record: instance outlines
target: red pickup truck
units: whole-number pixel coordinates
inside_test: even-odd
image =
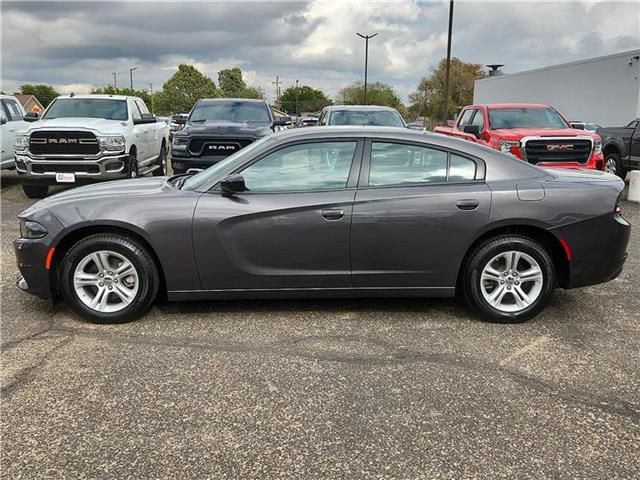
[[[600,135],[595,133],[571,128],[566,119],[550,106],[539,104],[490,104],[466,106],[460,113],[453,127],[436,127],[434,132],[464,139],[482,144],[542,167],[553,167],[604,170],[604,160]]]

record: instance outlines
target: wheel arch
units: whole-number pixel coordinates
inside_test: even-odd
[[[569,285],[570,268],[566,252],[560,240],[551,232],[542,226],[529,223],[511,223],[491,226],[475,239],[467,250],[459,268],[457,279],[457,290],[460,285],[468,260],[481,244],[490,239],[503,235],[522,235],[538,242],[548,251],[551,257],[556,271],[557,283],[560,287],[565,288]]]
[[[60,263],[69,249],[79,241],[88,236],[96,234],[117,234],[132,238],[143,246],[150,254],[157,268],[160,279],[159,293],[165,296],[167,290],[164,269],[156,252],[151,243],[135,226],[119,224],[104,224],[96,225],[93,224],[89,225],[81,225],[71,231],[65,231],[63,235],[56,240],[54,253],[52,259],[50,273],[49,271],[52,297],[57,299],[60,294]]]
[[[622,153],[620,147],[617,143],[613,142],[607,142],[603,147],[603,154],[606,156],[613,153],[616,154],[621,155]]]

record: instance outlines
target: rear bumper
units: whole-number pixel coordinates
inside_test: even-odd
[[[627,248],[631,231],[631,226],[621,215],[612,213],[551,230],[558,238],[565,241],[571,253],[569,264],[568,288],[575,288],[607,282],[617,277],[621,272],[627,257]]]

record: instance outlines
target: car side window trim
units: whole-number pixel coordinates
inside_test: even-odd
[[[444,186],[449,185],[453,186],[469,184],[478,184],[485,183],[486,173],[486,164],[482,159],[460,151],[443,147],[438,145],[424,143],[382,138],[367,138],[365,143],[362,162],[358,184],[358,189],[372,189],[391,188]],[[466,159],[476,163],[475,180],[461,181],[430,182],[397,184],[387,185],[379,185],[369,186],[369,179],[372,147],[372,143],[388,143],[413,146],[441,151],[447,153],[447,179],[449,178],[449,174],[451,162],[451,156],[455,155]]]
[[[268,156],[280,150],[297,145],[304,145],[316,143],[333,143],[342,142],[347,143],[351,142],[356,144],[349,173],[345,187],[326,189],[304,190],[285,190],[270,192],[252,192],[250,191],[244,192],[240,195],[271,195],[301,193],[318,193],[336,191],[356,190],[358,181],[360,169],[363,159],[364,139],[360,138],[346,137],[328,137],[309,140],[298,140],[274,146],[248,162],[237,167],[225,175],[226,176],[240,173],[244,170]],[[219,180],[210,187],[206,189],[206,193],[211,193],[220,194]]]

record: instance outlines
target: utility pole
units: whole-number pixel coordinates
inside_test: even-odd
[[[113,81],[114,89],[118,90],[117,89],[117,72],[112,72],[113,76]]]
[[[137,69],[137,66],[129,69],[130,77],[130,89],[133,90],[133,71]]]
[[[449,90],[450,68],[451,54],[452,34],[453,16],[454,0],[450,0],[449,11],[448,38],[447,48],[446,69],[445,76],[444,97],[444,101],[443,124],[447,125],[446,124],[449,117]]]
[[[150,98],[151,104],[151,112],[152,114],[154,110],[153,105],[153,84],[151,83],[149,83]]]
[[[299,81],[300,80],[296,79],[296,121],[297,123],[300,114],[299,113],[299,94],[298,87]]]
[[[368,43],[369,39],[375,37],[378,33],[371,35],[363,35],[357,32],[357,35],[365,40],[365,59],[364,82],[364,105],[367,105],[367,82],[368,62]]]
[[[280,85],[283,83],[279,80],[279,76],[276,76],[276,81],[271,83],[275,85],[276,95],[276,104],[279,110],[280,108]]]

